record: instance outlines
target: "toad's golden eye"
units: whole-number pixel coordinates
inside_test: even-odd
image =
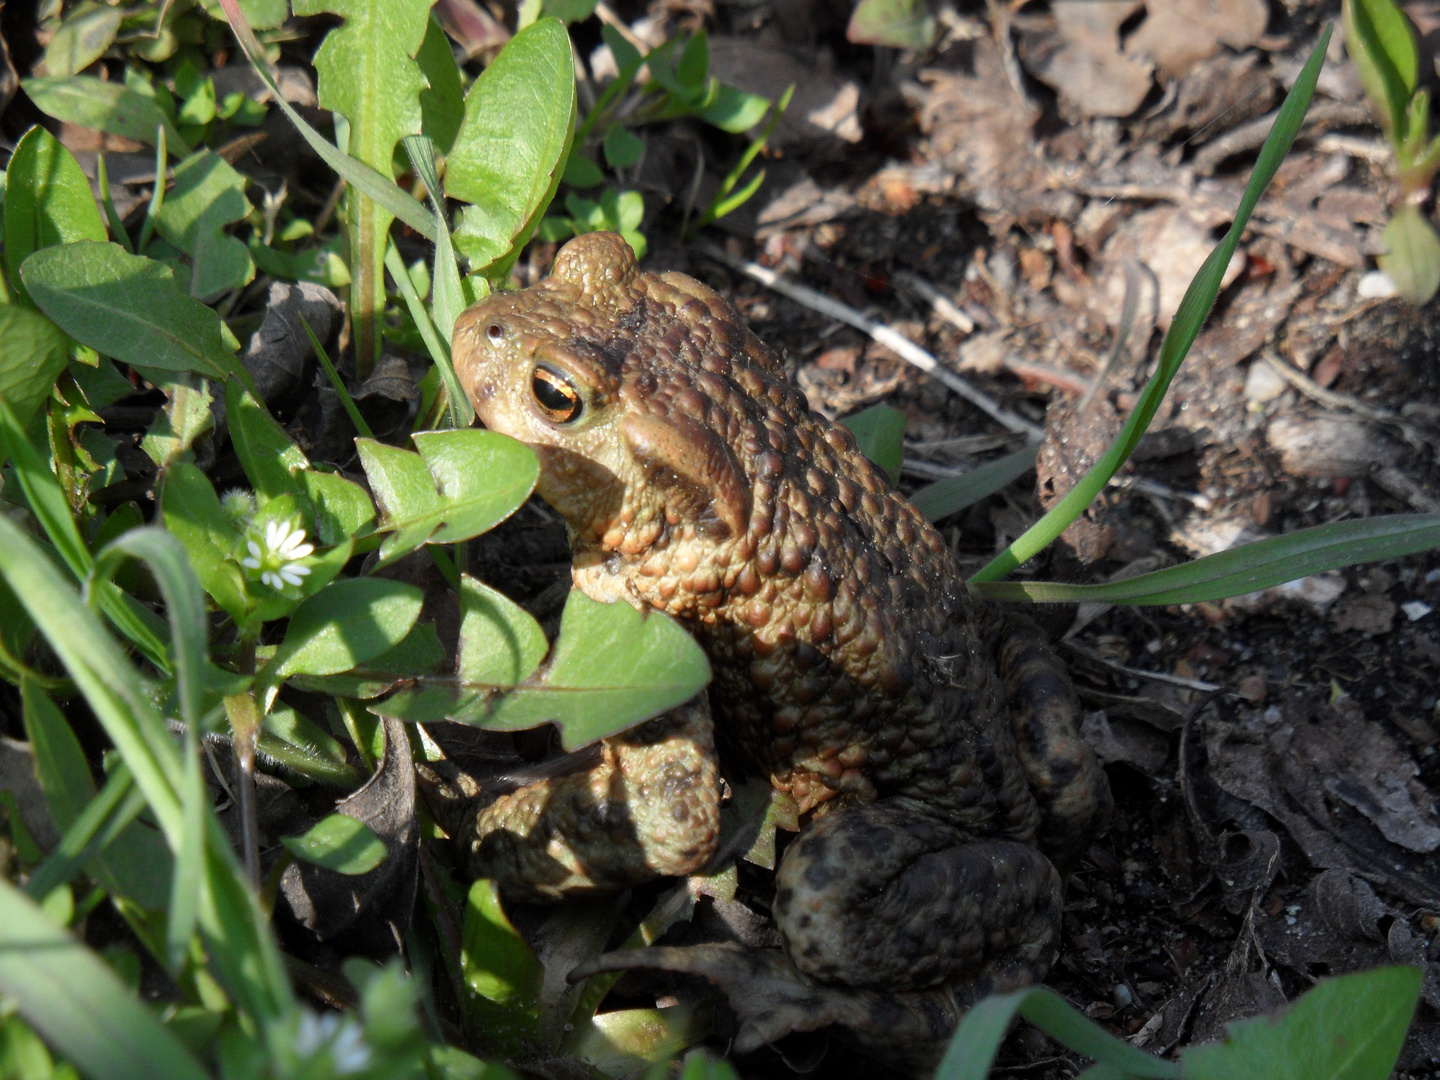
[[[583,412],[584,404],[580,393],[569,376],[563,372],[545,365],[536,367],[532,375],[532,392],[542,413],[553,422],[564,424],[576,421]]]

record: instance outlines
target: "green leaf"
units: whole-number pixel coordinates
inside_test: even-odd
[[[589,18],[593,14],[597,4],[597,0],[544,0],[543,10],[546,15],[553,16],[567,23],[582,21]]]
[[[1150,1056],[1109,1034],[1050,989],[1040,987],[984,998],[970,1009],[955,1032],[935,1075],[935,1080],[984,1080],[999,1046],[1017,1013],[1070,1049],[1136,1076],[1174,1080],[1182,1075],[1179,1065]]]
[[[1414,306],[1426,304],[1440,289],[1440,237],[1420,207],[1407,203],[1396,211],[1382,234],[1382,242],[1388,251],[1377,258],[1378,265],[1394,284],[1398,295]]]
[[[243,220],[253,209],[244,194],[247,180],[226,161],[207,149],[183,160],[174,170],[174,186],[165,195],[163,206],[154,218],[159,234],[192,258],[189,293],[200,300],[210,300],[230,289],[244,285],[254,278],[255,268],[246,245],[223,231],[227,225]]]
[[[49,319],[33,310],[12,304],[0,306],[0,399],[5,399],[21,428],[28,424],[35,411],[49,395],[60,373],[65,370],[69,349],[69,340]]]
[[[718,86],[714,100],[708,105],[698,110],[697,115],[708,123],[727,132],[739,134],[755,126],[764,116],[770,105],[770,101],[762,96],[746,92],[731,86],[723,85]]]
[[[1169,386],[1194,341],[1218,293],[1226,269],[1254,209],[1296,137],[1311,99],[1331,34],[1327,26],[1282,104],[1239,203],[1232,226],[1193,278],[1162,341],[1157,366],[1119,436],[1078,483],[1032,527],[971,578],[971,582],[992,581],[1007,574],[1043,549],[1086,509],[1130,455],[1161,404]]]
[[[20,266],[30,254],[40,249],[79,240],[105,241],[109,239],[87,179],[73,155],[42,126],[31,127],[16,147],[6,170],[4,209],[4,235],[6,264],[11,282],[22,296],[28,296],[20,276]]]
[[[1335,522],[1248,544],[1177,566],[1102,585],[1074,585],[1045,582],[978,582],[971,585],[980,596],[999,601],[1065,602],[1092,601],[1138,605],[1162,605],[1212,601],[1256,591],[1309,575],[1360,563],[1387,559],[1440,547],[1440,515],[1387,515],[1358,520]]]
[[[238,0],[239,6],[250,26],[262,30],[280,27],[290,14],[287,0]],[[212,18],[225,22],[226,15],[219,0],[202,0],[203,7]]]
[[[142,440],[141,447],[159,468],[165,468],[191,448],[195,440],[213,427],[212,397],[204,381],[194,374],[149,371],[146,376],[166,393],[167,401]]]
[[[404,639],[419,616],[424,594],[416,587],[400,582],[377,578],[354,578],[341,580],[303,602],[292,615],[283,641],[259,677],[267,691],[277,687],[282,680],[295,674],[327,675],[348,671],[366,661],[383,654]]]
[[[488,686],[512,687],[518,685],[534,673],[550,648],[543,631],[532,615],[497,590],[465,574],[461,579],[460,601],[462,617],[458,652],[457,675],[465,682]]]
[[[381,528],[393,530],[380,549],[382,566],[427,542],[454,543],[483,533],[513,513],[527,498],[538,476],[538,463],[528,447],[506,436],[486,431],[468,429],[417,434],[414,439],[419,455],[368,439],[355,440],[376,501],[383,515]]]
[[[562,178],[566,184],[577,189],[588,189],[604,182],[604,176],[596,162],[581,154],[573,153],[568,157]]]
[[[221,381],[237,367],[233,351],[225,342],[217,312],[180,291],[168,265],[127,253],[119,245],[84,241],[38,250],[21,266],[21,278],[37,305],[72,338],[108,356],[135,365],[172,371],[193,371]]]
[[[861,452],[888,475],[892,487],[898,483],[903,457],[903,436],[906,422],[904,413],[888,405],[879,404],[840,420],[855,436]]]
[[[1182,1064],[1185,1080],[1228,1080],[1233,1077],[1254,1076],[1274,1080],[1386,1080],[1394,1068],[1419,997],[1423,973],[1414,967],[1394,966],[1323,980],[1277,1017],[1261,1017],[1232,1023],[1224,1041],[1182,1050]]]
[[[361,821],[340,813],[331,813],[299,837],[282,837],[281,842],[295,857],[345,875],[365,874],[377,867],[386,857],[386,846],[375,833]]]
[[[191,565],[206,592],[238,623],[243,619],[248,605],[243,573],[231,557],[239,546],[242,537],[234,522],[223,511],[210,480],[198,467],[178,460],[166,472],[161,497],[161,507],[167,529],[184,545]]]
[[[708,683],[712,672],[704,653],[679,624],[660,613],[642,614],[626,603],[602,604],[577,591],[571,592],[562,616],[560,633],[551,659],[539,673],[519,688],[456,719],[493,729],[519,730],[553,720],[560,725],[564,748],[573,749],[621,731],[690,699]]]
[[[239,0],[214,0],[223,10],[242,49],[285,113],[302,137],[327,164],[364,195],[431,241],[436,239],[434,219],[424,206],[390,177],[340,150],[311,127],[281,94],[263,50],[244,17]]]
[[[605,137],[603,147],[607,162],[613,168],[628,168],[638,161],[645,148],[644,141],[628,129],[619,124],[610,128]],[[570,171],[567,165],[567,178]]]
[[[469,204],[463,211],[454,239],[456,247],[470,260],[472,268],[493,277],[505,273],[538,223],[560,180],[574,127],[575,101],[574,62],[568,35],[559,19],[543,18],[516,35],[477,80],[466,97],[464,118],[446,166],[446,194]]]
[[[310,16],[328,13],[343,17],[344,23],[327,34],[313,60],[318,76],[317,94],[322,107],[344,114],[352,127],[347,154],[383,172],[389,170],[396,145],[403,136],[421,131],[420,93],[426,89],[426,80],[414,58],[431,24],[428,0],[388,0],[383,4],[362,0],[293,0],[294,15]]]
[[[352,786],[360,779],[348,764],[345,749],[336,739],[293,708],[280,701],[264,718],[256,749],[266,758],[309,778],[336,785]]]
[[[89,75],[39,77],[21,80],[23,89],[41,111],[60,120],[95,129],[150,145],[156,144],[157,128],[164,128],[167,147],[173,152],[188,156],[191,147],[154,99],[120,83],[102,81]]]
[[[930,521],[939,521],[1000,490],[1034,468],[1039,444],[1031,444],[997,460],[985,463],[960,476],[939,480],[917,491],[909,498],[913,505]]]
[[[927,49],[938,39],[938,23],[931,9],[929,0],[861,0],[854,10],[846,32],[847,39],[853,43],[873,45],[916,51]]]
[[[16,1003],[22,1014],[56,1049],[88,1075],[123,1080],[154,1080],[155,1076],[183,1080],[205,1080],[210,1074],[191,1054],[122,983],[110,967],[63,928],[49,921],[35,904],[7,882],[0,880],[0,990]]]
[[[676,80],[681,91],[689,95],[696,95],[704,90],[709,65],[708,42],[706,31],[702,29],[694,35],[685,43],[675,69]]]
[[[417,623],[400,643],[393,648],[345,673],[327,676],[296,675],[289,682],[298,689],[363,700],[372,699],[393,690],[398,680],[412,680],[433,670],[447,657],[432,625]]]
[[[311,462],[270,415],[244,387],[233,381],[226,386],[226,412],[235,448],[246,476],[262,503],[285,494],[297,494],[299,489],[294,477],[295,473],[308,467]]]
[[[1409,22],[1392,0],[1344,0],[1342,10],[1347,50],[1353,60],[1368,97],[1381,115],[1382,125],[1393,140],[1402,141],[1406,138],[1405,112],[1418,78],[1418,52]]]
[[[430,86],[419,94],[419,103],[422,117],[421,131],[432,140],[441,155],[449,155],[464,116],[464,92],[460,75],[448,37],[432,14],[427,26],[424,39],[414,60]]]
[[[120,27],[122,14],[118,9],[104,6],[85,6],[74,11],[61,25],[46,48],[44,61],[47,74],[54,76],[67,76],[76,74],[101,57],[113,42]]]
[[[460,968],[468,992],[463,1003],[469,1029],[486,1034],[486,1039],[502,1051],[517,1052],[534,1043],[539,1033],[541,988],[544,980],[544,967],[504,913],[495,883],[485,878],[472,883],[466,902]]]

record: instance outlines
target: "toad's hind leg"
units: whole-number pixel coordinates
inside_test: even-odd
[[[945,986],[959,989],[963,997],[1040,980],[1053,961],[1059,937],[1061,882],[1052,864],[1034,847],[1006,840],[972,838],[899,798],[871,804],[838,808],[811,824],[788,848],[777,871],[774,913],[792,963],[808,977],[853,987],[905,991]]]
[[[1067,670],[1038,627],[1029,618],[1014,612],[999,617],[998,666],[1007,691],[1011,721],[1019,757],[1042,815],[1035,842],[1057,865],[1068,870],[1108,822],[1113,805],[1108,781],[1092,749],[1079,735],[1080,706]]]
[[[508,897],[521,900],[550,901],[569,895],[622,888],[662,876],[683,875],[699,869],[714,855],[719,829],[719,781],[708,698],[703,693],[675,710],[602,742],[600,763],[587,770],[529,784],[484,806],[469,820],[464,837],[472,876],[494,878]]]

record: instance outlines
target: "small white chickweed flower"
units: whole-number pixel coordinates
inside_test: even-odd
[[[288,521],[271,521],[266,523],[263,545],[254,538],[247,541],[249,556],[241,560],[241,565],[250,571],[258,571],[261,582],[281,592],[286,585],[300,586],[312,569],[297,562],[314,553],[314,545],[307,542],[304,528],[296,528]]]

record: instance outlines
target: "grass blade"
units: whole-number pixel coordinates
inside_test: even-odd
[[[940,480],[916,491],[910,500],[929,521],[937,521],[956,513],[1003,488],[1034,467],[1039,445],[1032,443],[1003,457],[984,464],[960,476]]]
[[[456,428],[468,428],[473,421],[474,412],[455,375],[448,347],[439,335],[429,316],[399,253],[392,240],[386,251],[385,265],[395,282],[442,378],[448,400],[447,404],[452,426]]]
[[[17,1002],[21,1014],[86,1075],[117,1080],[206,1080],[209,1074],[194,1057],[125,986],[104,961],[44,916],[36,904],[7,882],[0,880],[0,990]]]
[[[1135,605],[1164,605],[1218,600],[1263,589],[1312,574],[1361,563],[1393,558],[1440,546],[1440,514],[1423,515],[1393,515],[1328,524],[1245,545],[1187,563],[1120,581],[1097,585],[1076,585],[1048,582],[971,583],[973,591],[988,599],[1003,601],[1057,602],[1094,601]]]
[[[973,576],[971,582],[988,582],[1000,578],[1033,557],[1063,532],[1089,505],[1132,452],[1153,417],[1215,300],[1225,271],[1254,208],[1298,134],[1324,59],[1332,29],[1328,25],[1281,107],[1244,192],[1231,227],[1196,274],[1179,305],[1161,347],[1156,371],[1146,386],[1132,414],[1114,443],[1068,494],[1008,548]]]

